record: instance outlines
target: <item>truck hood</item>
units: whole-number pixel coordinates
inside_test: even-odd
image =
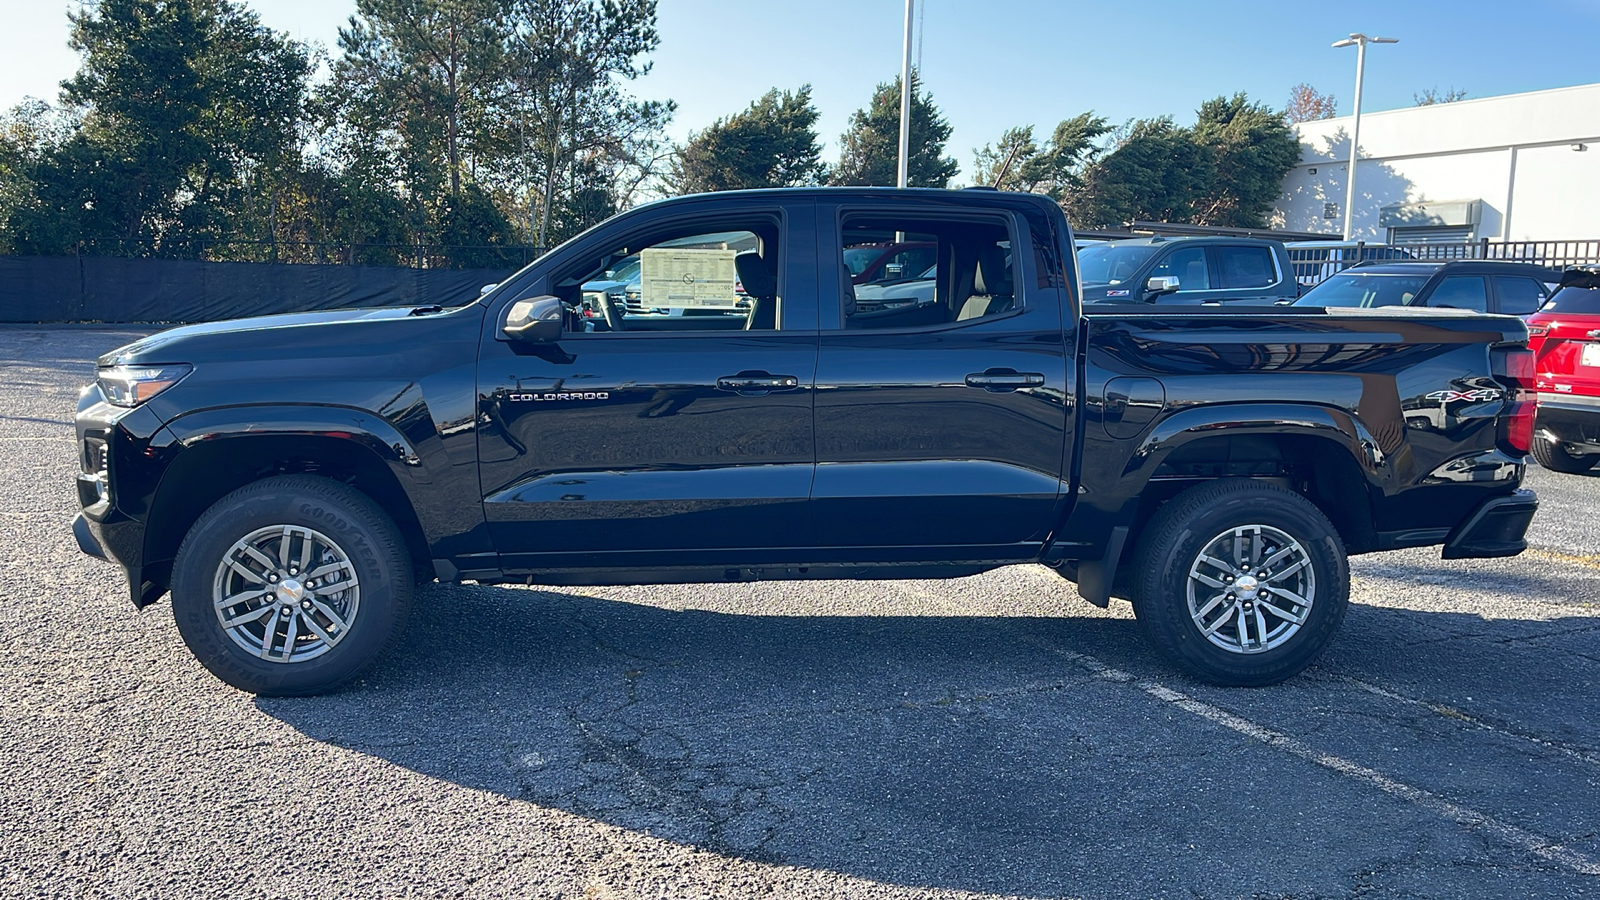
[[[97,362],[99,366],[178,363],[190,363],[218,356],[257,355],[277,352],[314,335],[318,344],[333,333],[389,322],[391,328],[403,328],[413,323],[419,332],[432,320],[484,308],[476,304],[455,309],[439,310],[435,307],[396,307],[328,310],[272,315],[183,326],[156,333],[102,355]]]

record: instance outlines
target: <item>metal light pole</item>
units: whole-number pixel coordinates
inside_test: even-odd
[[[915,0],[906,0],[906,10],[902,75],[902,88],[898,155],[897,187],[905,188],[908,181],[910,112],[911,106],[911,90],[913,14]]]
[[[1357,159],[1358,154],[1362,88],[1364,75],[1365,48],[1368,43],[1398,43],[1398,38],[1372,37],[1359,33],[1351,33],[1348,38],[1333,43],[1332,47],[1339,48],[1355,45],[1358,49],[1357,69],[1354,96],[1354,118],[1352,126],[1350,154],[1347,170],[1347,186],[1346,199],[1343,215],[1343,239],[1348,241],[1352,238],[1353,205],[1355,194]]]

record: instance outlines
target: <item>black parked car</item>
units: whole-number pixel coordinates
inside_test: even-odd
[[[1534,314],[1551,297],[1552,285],[1561,279],[1558,272],[1533,264],[1488,260],[1457,261],[1397,261],[1363,262],[1332,276],[1302,296],[1294,306],[1358,308],[1385,306],[1419,306],[1470,310],[1525,317]]]
[[[1294,299],[1299,292],[1290,260],[1283,243],[1273,240],[1225,237],[1153,237],[1096,243],[1076,250],[1086,303],[1129,303],[1152,302],[1167,305],[1194,305],[1225,304],[1272,305]]]

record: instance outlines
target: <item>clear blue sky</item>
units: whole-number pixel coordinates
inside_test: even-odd
[[[1142,0],[1136,3],[1063,0],[920,0],[921,60],[924,82],[955,129],[948,150],[968,169],[975,149],[1012,125],[1033,124],[1045,136],[1058,120],[1091,109],[1115,121],[1170,113],[1185,123],[1204,99],[1237,90],[1281,108],[1292,85],[1304,81],[1339,98],[1341,114],[1349,111],[1356,51],[1328,46],[1352,30],[1401,38],[1401,44],[1371,48],[1363,111],[1409,106],[1414,93],[1430,87],[1462,89],[1477,97],[1600,82],[1600,0],[1453,0],[1346,0],[1332,5],[1250,0]],[[851,112],[865,104],[874,86],[899,73],[904,0],[743,0],[660,0],[659,25],[662,41],[650,75],[631,86],[640,97],[677,99],[680,109],[670,134],[677,139],[743,107],[770,87],[792,88],[811,83],[830,160]],[[0,106],[9,107],[29,95],[54,100],[57,84],[76,69],[77,57],[66,47],[68,10],[76,0],[4,0],[6,26],[0,29]],[[269,26],[334,49],[337,28],[354,9],[354,0],[255,0],[250,4]]]

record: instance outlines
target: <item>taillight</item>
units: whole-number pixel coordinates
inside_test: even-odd
[[[1529,323],[1526,325],[1530,338],[1542,338],[1548,334],[1549,330],[1548,326]]]
[[[1509,403],[1498,420],[1498,442],[1502,450],[1514,456],[1525,456],[1531,447],[1536,409],[1535,374],[1535,353],[1524,347],[1496,348],[1491,350],[1491,370],[1494,378],[1507,388]]]

